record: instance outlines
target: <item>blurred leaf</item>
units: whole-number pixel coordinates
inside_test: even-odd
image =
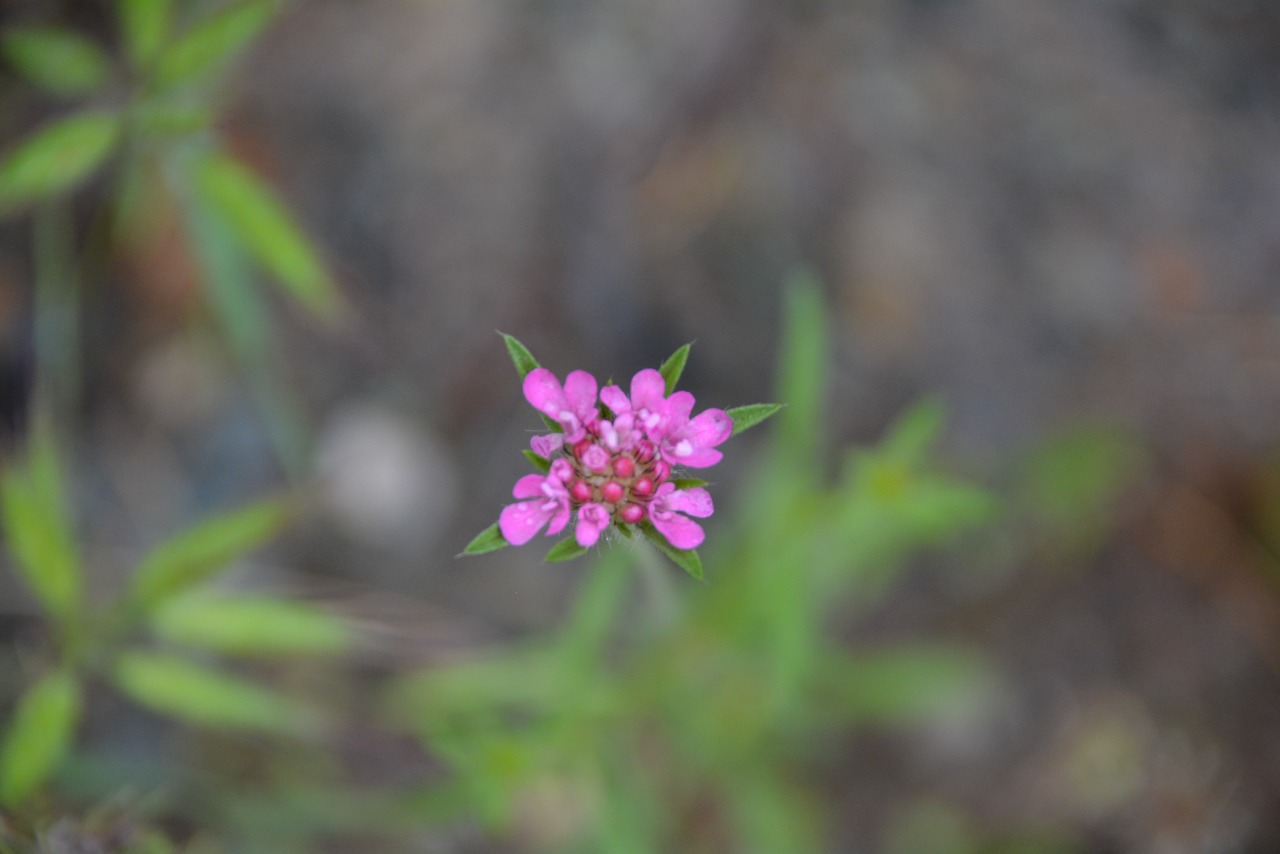
[[[1025,465],[1024,481],[1027,501],[1048,518],[1065,522],[1110,511],[1109,503],[1134,475],[1141,461],[1141,450],[1135,441],[1118,429],[1103,427],[1083,427],[1071,431],[1044,445],[1031,455]]]
[[[246,47],[265,27],[275,15],[278,4],[273,0],[250,0],[237,3],[213,14],[198,23],[169,45],[160,56],[156,74],[156,83],[163,88],[199,82],[228,63],[234,55]]]
[[[684,490],[696,488],[702,488],[708,486],[708,481],[694,477],[687,477],[683,478],[673,478],[671,481],[677,490]]]
[[[522,454],[543,474],[548,474],[550,467],[550,460],[538,454],[530,449],[525,449]]]
[[[69,671],[59,670],[42,677],[19,701],[12,715],[0,756],[0,803],[10,807],[15,806],[43,784],[58,768],[73,742],[76,727],[81,715],[81,693],[79,683]]]
[[[829,660],[818,679],[836,690],[845,713],[866,722],[888,725],[910,724],[946,715],[953,715],[980,702],[991,687],[989,671],[978,656],[954,648],[948,645],[918,643],[850,657],[840,655]]]
[[[572,536],[560,541],[551,548],[544,557],[544,562],[560,562],[570,560],[586,553],[587,549],[579,545]]]
[[[66,513],[56,459],[52,448],[43,440],[37,439],[33,453],[26,462],[11,464],[0,480],[0,505],[9,547],[17,567],[47,612],[57,621],[65,623],[76,609],[81,595],[81,569],[70,521]]]
[[[630,579],[630,560],[625,550],[613,549],[595,563],[580,587],[569,619],[560,632],[560,638],[578,657],[588,657],[600,651],[611,628]],[[584,679],[594,675],[585,669],[579,671]]]
[[[116,114],[103,112],[84,112],[60,120],[38,132],[23,143],[0,163],[0,213],[7,212],[43,197],[52,195],[74,187],[102,165],[116,144],[121,128],[120,118]]]
[[[148,67],[163,45],[170,32],[172,12],[172,0],[116,0],[120,26],[128,55],[135,68],[142,69]]]
[[[650,542],[671,560],[695,579],[703,580],[704,576],[700,558],[696,550],[682,550],[671,545],[666,539],[651,523],[646,521],[639,526],[646,538]]]
[[[56,29],[8,29],[0,39],[0,44],[7,60],[29,81],[56,95],[69,96],[89,94],[103,86],[110,75],[109,59],[94,43],[74,33]]]
[[[944,424],[946,416],[945,408],[938,399],[926,398],[913,406],[897,420],[888,436],[882,441],[878,449],[879,453],[909,466],[918,465],[927,457]]]
[[[479,534],[466,546],[460,556],[465,555],[476,555],[498,550],[510,545],[501,534],[498,523],[494,523]]]
[[[762,422],[777,413],[783,408],[783,404],[755,404],[732,408],[726,412],[733,424],[733,431],[731,435],[736,435]]]
[[[819,478],[818,451],[822,421],[822,399],[825,383],[825,365],[827,346],[826,321],[827,313],[821,294],[820,284],[811,272],[798,272],[789,278],[785,292],[785,326],[779,372],[779,394],[787,407],[780,418],[775,437],[779,464],[786,467],[802,481],[815,481]]]
[[[113,681],[127,695],[142,705],[191,723],[208,726],[280,733],[315,733],[320,724],[311,710],[270,691],[239,679],[174,656],[137,652],[120,655],[113,673]]]
[[[541,366],[527,348],[512,335],[501,333],[510,357],[522,380],[533,370]]]
[[[131,592],[133,600],[148,608],[191,586],[207,579],[225,568],[237,557],[262,544],[280,529],[287,517],[286,507],[279,501],[267,501],[234,511],[200,523],[178,534],[155,548],[139,565],[133,574]]]
[[[207,128],[213,123],[214,117],[212,109],[209,105],[196,105],[170,102],[158,99],[148,99],[135,104],[132,113],[132,118],[136,126],[142,133],[154,136],[182,136]]]
[[[198,168],[195,178],[201,196],[211,209],[224,220],[239,242],[305,306],[319,317],[332,320],[336,315],[340,302],[337,292],[310,245],[287,212],[268,187],[238,161],[226,155],[215,153],[204,159]]]
[[[351,646],[352,634],[348,626],[338,618],[319,609],[298,602],[264,597],[245,597],[227,598],[195,595],[175,598],[160,605],[155,611],[150,622],[157,635],[168,641],[232,655],[332,654],[342,652]]]
[[[690,350],[692,344],[685,344],[674,352],[660,367],[659,372],[665,380],[665,392],[668,397],[673,393],[685,367]]]

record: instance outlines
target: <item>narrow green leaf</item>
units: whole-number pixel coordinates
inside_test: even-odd
[[[229,598],[194,595],[174,598],[160,605],[153,614],[150,623],[156,634],[167,641],[233,655],[268,656],[287,654],[331,654],[341,652],[350,647],[353,638],[350,628],[338,618],[317,608],[293,601],[262,597],[243,597]]]
[[[22,697],[13,713],[0,754],[0,804],[13,808],[43,784],[58,768],[72,744],[76,727],[81,715],[81,693],[79,683],[69,671],[58,670],[43,677]]]
[[[0,479],[0,508],[9,548],[18,569],[46,611],[57,621],[64,622],[71,618],[80,600],[82,572],[74,541],[71,524],[62,501],[62,492],[51,450],[45,450],[31,463],[12,465]]]
[[[668,397],[674,392],[676,385],[684,370],[692,344],[685,344],[674,352],[660,367],[659,372],[665,380],[665,392]]]
[[[120,656],[112,675],[116,686],[139,704],[190,723],[214,727],[281,733],[315,733],[319,722],[312,710],[259,686],[174,656],[130,651]]]
[[[93,92],[106,83],[110,73],[109,59],[97,45],[75,33],[51,28],[9,29],[0,39],[0,45],[6,58],[20,74],[34,84],[56,95],[65,96],[85,95]]]
[[[340,306],[338,293],[307,240],[270,189],[236,159],[216,152],[204,159],[197,168],[195,177],[198,190],[210,209],[223,219],[238,241],[307,308],[321,318],[334,319]]]
[[[656,530],[651,523],[646,521],[640,525],[640,529],[647,539],[677,565],[697,580],[703,580],[704,576],[700,558],[696,550],[685,550],[679,549],[670,544],[662,534]]]
[[[560,541],[549,550],[544,558],[544,562],[560,562],[570,560],[586,553],[587,549],[579,545],[572,536]]]
[[[913,406],[897,420],[890,433],[881,444],[879,450],[883,455],[908,465],[914,465],[923,461],[942,429],[946,415],[945,408],[937,398],[925,398]]]
[[[810,272],[797,272],[788,279],[786,290],[785,328],[779,370],[779,397],[789,404],[774,433],[780,463],[803,480],[815,480],[820,476],[818,452],[821,432],[817,427],[823,423],[821,415],[826,381],[827,313],[818,279]]]
[[[116,4],[120,20],[120,25],[127,53],[135,68],[142,69],[147,68],[156,56],[169,34],[171,26],[172,0],[117,0]]]
[[[541,366],[527,348],[517,339],[513,336],[505,333],[501,333],[510,357],[522,380],[533,370]]]
[[[681,490],[706,487],[709,482],[700,478],[690,477],[685,478],[673,478],[671,482],[675,485],[676,489]]]
[[[140,564],[133,575],[131,590],[133,601],[147,608],[197,583],[207,579],[226,567],[233,559],[258,546],[278,531],[286,519],[286,508],[278,501],[268,501],[237,510],[200,523],[157,546]]]
[[[468,544],[459,556],[483,554],[501,549],[510,545],[501,534],[498,523],[494,523],[479,534]]]
[[[783,408],[783,404],[756,404],[732,408],[726,411],[733,423],[733,431],[731,435],[736,435],[762,422],[777,413]]]
[[[103,163],[114,147],[120,133],[121,121],[117,114],[102,112],[84,112],[60,120],[38,132],[10,153],[0,164],[0,213],[8,212],[41,198],[70,189],[85,179]]]
[[[248,45],[274,17],[278,4],[272,0],[252,0],[232,5],[199,22],[176,40],[160,55],[156,75],[156,83],[163,88],[200,82],[229,62],[232,57]]]
[[[523,454],[541,473],[545,474],[549,472],[551,461],[544,457],[529,449],[524,449]]]

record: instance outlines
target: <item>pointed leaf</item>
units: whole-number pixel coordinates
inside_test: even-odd
[[[477,555],[502,549],[510,545],[501,534],[498,523],[495,522],[479,534],[467,545],[459,556],[470,555]]]
[[[8,548],[18,569],[48,614],[60,623],[71,618],[81,598],[81,569],[70,522],[62,502],[62,488],[57,479],[56,465],[46,450],[26,464],[13,464],[0,479],[0,513],[3,517]]]
[[[45,676],[24,695],[13,712],[0,754],[0,804],[13,808],[42,785],[58,768],[73,742],[75,730],[81,715],[81,693],[79,683],[69,671],[59,670]]]
[[[698,580],[704,580],[703,570],[700,558],[696,550],[682,550],[671,545],[661,533],[654,528],[650,522],[645,522],[639,527],[647,539],[670,559],[694,578]]]
[[[544,562],[560,562],[570,560],[586,553],[587,549],[579,545],[572,536],[559,542],[548,551],[544,558]]]
[[[30,82],[56,95],[66,96],[85,95],[93,92],[105,84],[110,74],[109,60],[97,45],[75,33],[50,28],[8,29],[0,41],[6,59]]]
[[[39,131],[13,151],[0,164],[0,213],[5,213],[38,199],[70,189],[86,178],[102,164],[115,146],[122,126],[118,115],[102,112],[84,112],[63,119]]]
[[[272,191],[236,159],[216,152],[203,160],[197,169],[195,177],[198,190],[210,209],[224,221],[239,242],[306,307],[319,317],[333,320],[339,308],[340,301],[336,290],[309,243]]]
[[[674,392],[676,385],[684,370],[692,344],[685,344],[674,352],[660,367],[659,372],[665,380],[665,392],[668,397]]]
[[[512,335],[501,333],[510,357],[522,380],[533,370],[541,366],[527,348],[517,339]]]
[[[696,488],[700,488],[708,486],[708,481],[694,477],[688,477],[686,478],[673,478],[671,482],[674,484],[677,490],[684,490]]]
[[[227,63],[237,53],[248,45],[275,15],[278,4],[273,0],[253,0],[234,4],[202,20],[169,46],[160,57],[156,75],[157,84],[163,88],[198,82]]]
[[[733,408],[726,411],[733,424],[733,431],[731,435],[736,435],[762,422],[777,413],[783,408],[783,404],[754,404]]]
[[[237,510],[203,522],[174,536],[154,549],[140,564],[133,575],[131,592],[133,600],[146,609],[185,589],[209,578],[225,568],[237,557],[260,545],[277,532],[286,520],[287,512],[283,503],[268,501]]]
[[[195,595],[180,597],[167,601],[156,609],[150,621],[153,629],[161,638],[175,643],[212,650],[230,655],[267,656],[286,654],[331,654],[341,652],[350,647],[353,638],[350,628],[338,618],[317,608],[299,602],[265,597],[216,597]]]
[[[153,710],[191,723],[215,727],[280,733],[315,732],[319,723],[312,710],[266,689],[175,656],[130,651],[120,656],[112,675],[114,683],[133,700]]]
[[[523,454],[541,473],[545,474],[549,472],[551,461],[530,449],[524,449]]]
[[[116,4],[120,20],[120,25],[127,53],[135,68],[143,69],[149,66],[169,35],[172,15],[172,0],[117,0]]]

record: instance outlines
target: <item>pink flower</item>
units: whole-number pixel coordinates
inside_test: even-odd
[[[584,548],[588,548],[596,543],[604,530],[612,521],[610,509],[598,503],[586,503],[579,508],[575,537],[578,544]]]
[[[521,545],[531,540],[544,525],[548,526],[547,535],[554,535],[564,529],[570,518],[570,496],[565,484],[566,479],[572,476],[572,469],[567,461],[560,459],[553,462],[548,475],[529,474],[519,479],[513,489],[513,497],[532,499],[505,506],[500,514],[499,529],[503,537],[514,545]]]
[[[695,400],[689,392],[678,391],[665,401],[660,429],[649,437],[657,442],[663,458],[672,465],[681,465],[693,468],[704,468],[717,464],[722,458],[722,453],[713,449],[730,437],[733,430],[733,420],[721,409],[707,409],[690,420],[690,416]]]
[[[701,518],[709,517],[715,511],[710,494],[702,487],[678,491],[673,483],[664,483],[658,488],[649,507],[649,516],[653,525],[675,548],[688,550],[697,548],[704,540],[704,531],[700,525],[680,513]]]
[[[629,399],[618,386],[609,386],[601,391],[600,398],[617,416],[630,415],[632,424],[649,435],[662,424],[665,405],[665,394],[666,382],[658,370],[645,369],[634,375],[631,384],[631,394]]]
[[[597,404],[597,382],[592,375],[584,371],[572,371],[566,378],[563,387],[553,373],[543,368],[536,368],[528,373],[524,380],[523,387],[524,394],[529,403],[563,428],[565,441],[571,443],[579,441],[585,434],[586,429],[594,426],[599,419],[599,412]]]

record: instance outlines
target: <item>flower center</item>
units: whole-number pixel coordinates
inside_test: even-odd
[[[607,437],[589,437],[565,448],[572,473],[567,485],[571,502],[576,506],[591,503],[603,505],[617,522],[634,524],[642,520],[657,488],[670,477],[670,467],[658,458],[647,442],[621,450],[609,450]]]

